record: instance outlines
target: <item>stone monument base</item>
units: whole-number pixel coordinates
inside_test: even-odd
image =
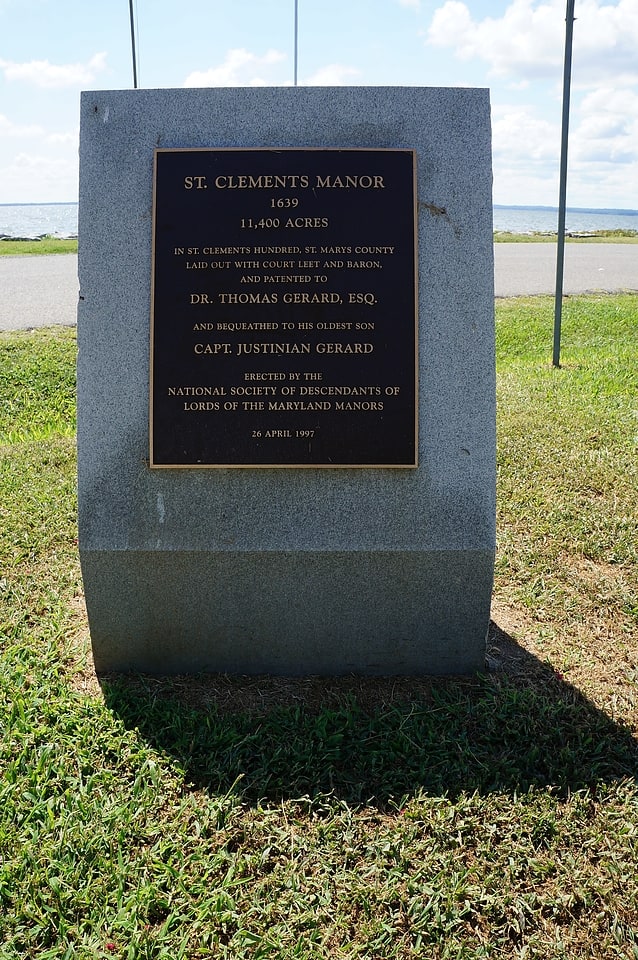
[[[78,405],[79,547],[96,670],[161,673],[213,672],[292,675],[331,674],[405,675],[466,674],[484,668],[495,546],[495,391],[493,325],[493,259],[489,98],[486,90],[421,88],[346,88],[95,91],[82,95],[79,234]],[[153,260],[153,156],[157,149],[387,149],[415,151],[418,224],[418,457],[396,470],[383,458],[370,466],[243,466],[165,468],[150,459],[149,433],[151,280]],[[376,321],[365,339],[373,342],[379,379],[401,315],[383,283],[388,259],[375,268],[375,286],[365,286],[374,271],[330,274],[355,281],[352,291],[375,290]],[[170,305],[187,351],[192,339],[191,305]],[[343,383],[393,384],[393,380],[356,380],[358,358],[343,357]],[[184,180],[184,199],[207,184],[196,162]],[[347,226],[353,245],[370,243],[368,223],[355,220]],[[218,251],[228,239],[211,214],[206,244]],[[202,382],[213,382],[222,360],[201,358]],[[303,202],[314,196],[310,226],[322,227],[319,193],[308,188]],[[268,240],[263,230],[247,241],[252,258]],[[376,437],[364,412],[359,422],[371,450]],[[211,291],[197,276],[191,302]],[[189,245],[188,229],[176,242],[176,259]],[[380,222],[374,244],[389,243]],[[176,203],[174,221],[186,216]]]
[[[318,675],[381,675],[466,674],[484,668],[484,647],[489,614],[492,556],[478,553],[321,553],[175,554],[150,552],[84,554],[83,567],[86,582],[101,585],[95,596],[86,596],[93,617],[92,636],[96,671],[139,671],[159,674],[213,672],[236,674]],[[475,597],[484,596],[484,608],[478,610]],[[115,609],[111,602],[112,596],[119,598]]]

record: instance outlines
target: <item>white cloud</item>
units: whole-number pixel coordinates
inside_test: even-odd
[[[554,204],[557,198],[560,137],[560,128],[539,116],[531,105],[505,104],[493,107],[493,160],[495,176],[495,202],[501,203],[528,204],[541,203]]]
[[[548,164],[554,166],[558,163],[560,143],[560,126],[538,116],[534,108],[528,105],[511,105],[506,104],[493,107],[493,152],[495,163],[519,163],[533,168]]]
[[[560,106],[565,34],[565,0],[510,0],[501,16],[474,18],[470,4],[459,0],[446,0],[434,11],[426,37],[428,45],[450,49],[458,59],[486,62],[492,81],[495,201],[501,203],[556,203],[558,195],[558,172],[560,141]],[[638,0],[578,0],[575,10],[568,167],[568,203],[583,206],[600,206],[602,196],[606,206],[634,207],[638,169]],[[505,88],[498,80],[505,81],[507,99],[521,98],[519,105],[498,102]]]
[[[97,75],[106,68],[106,53],[102,52],[94,55],[88,62],[62,65],[52,64],[47,60],[18,63],[0,59],[0,68],[8,81],[22,81],[40,88],[49,88],[82,87],[91,84]]]
[[[494,75],[512,74],[527,77],[553,73],[562,56],[562,31],[556,27],[561,21],[556,19],[557,5],[542,4],[535,8],[533,0],[514,0],[500,19],[488,17],[481,21],[474,20],[466,4],[460,0],[447,0],[435,11],[427,36],[427,42],[435,46],[452,47],[457,57],[464,60],[478,58],[487,61]]]
[[[633,209],[637,207],[635,185],[638,181],[638,162],[636,150],[631,153],[624,152],[620,144],[609,143],[604,140],[596,141],[581,140],[578,129],[570,143],[570,152],[568,186],[568,201],[574,205],[599,207],[604,206]]]
[[[517,78],[560,77],[563,60],[565,29],[565,0],[513,0],[500,18],[487,17],[482,20],[474,20],[467,4],[459,0],[447,0],[435,11],[425,41],[434,46],[452,48],[459,59],[481,59],[488,63],[493,76],[513,76]],[[613,77],[615,82],[628,83],[638,81],[638,3],[634,0],[621,0],[614,6],[595,0],[580,0],[576,10],[577,18],[574,27],[574,82],[592,86],[606,77]]]
[[[242,86],[264,86],[272,82],[259,75],[264,70],[268,73],[272,67],[286,59],[286,54],[273,49],[268,50],[264,56],[260,57],[243,48],[236,48],[228,51],[222,64],[204,71],[195,71],[188,75],[184,83],[184,87],[217,87]]]
[[[595,160],[606,163],[623,164],[638,163],[638,93],[626,88],[601,87],[593,91],[583,98],[577,113],[577,123],[573,137],[573,157],[576,162]]]
[[[576,11],[577,17],[574,27],[574,66],[573,77],[576,85],[582,87],[592,86],[611,81],[616,85],[629,85],[638,83],[638,5],[635,0],[619,0],[616,6],[601,4],[600,0],[579,0]]]
[[[15,203],[17,197],[23,202],[43,203],[56,202],[61,198],[71,201],[77,200],[78,186],[78,165],[77,150],[71,150],[67,156],[55,158],[27,153],[21,153],[12,158],[0,168],[0,203]]]
[[[236,48],[228,51],[222,64],[204,71],[194,71],[185,79],[184,87],[208,87],[290,85],[291,79],[281,80],[274,77],[274,68],[287,59],[285,53],[272,49],[268,50],[265,55],[261,57],[243,48]],[[355,67],[339,64],[329,64],[320,68],[311,75],[302,81],[303,85],[312,86],[340,86],[352,84],[360,72]]]
[[[638,94],[626,89],[600,88],[588,94],[571,113],[568,158],[568,204],[575,206],[614,206],[624,208],[635,208],[635,185],[638,181]],[[493,157],[495,176],[495,203],[527,203],[556,205],[558,198],[558,179],[560,140],[560,116],[557,110],[555,122],[546,121],[532,104],[493,104]]]
[[[70,133],[52,133],[47,136],[47,142],[54,144],[71,145],[76,146],[78,143],[79,135],[77,131]]]
[[[304,81],[304,85],[313,86],[339,86],[350,85],[354,82],[354,78],[360,75],[360,71],[353,67],[337,64],[331,64],[323,67],[318,70]]]
[[[15,123],[4,115],[0,114],[0,136],[4,137],[21,138],[25,138],[40,137],[44,136],[44,131],[42,127],[38,125],[20,125]]]

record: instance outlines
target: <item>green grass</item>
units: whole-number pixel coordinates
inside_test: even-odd
[[[456,958],[637,960],[638,954],[638,557],[638,415],[638,296],[566,297],[563,314],[563,367],[551,368],[552,298],[505,300],[497,302],[499,473],[499,539],[489,673],[462,681],[228,678],[103,678],[100,686],[93,676],[77,559],[73,395],[74,330],[0,334],[2,436],[0,446],[0,960],[260,958]]]
[[[77,239],[60,239],[45,237],[40,240],[0,240],[0,255],[23,255],[73,253],[77,253],[78,247]],[[598,231],[586,237],[567,237],[567,242],[574,243],[638,243],[638,231],[623,230]],[[494,242],[556,242],[556,235],[539,233],[523,234],[516,234],[504,231],[494,231]]]
[[[0,445],[23,440],[34,440],[57,436],[72,436],[75,431],[75,372],[76,338],[74,329],[51,328],[36,332],[26,332],[0,338]]]
[[[77,253],[78,247],[78,239],[61,239],[50,237],[44,237],[39,240],[0,240],[0,255],[20,255]]]
[[[602,230],[584,234],[566,235],[566,242],[571,243],[638,243],[638,231],[634,230]],[[506,242],[527,243],[534,242],[557,243],[557,232],[549,233],[536,232],[521,234],[505,231],[494,231],[494,242]]]

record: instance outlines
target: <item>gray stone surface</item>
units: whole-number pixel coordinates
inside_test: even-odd
[[[96,669],[106,670],[268,672],[283,674],[406,674],[467,673],[482,667],[489,614],[495,542],[495,429],[490,131],[489,100],[486,90],[418,88],[259,88],[94,92],[83,94],[81,128],[78,405],[80,551]],[[148,463],[149,346],[152,179],[154,146],[407,147],[417,150],[419,217],[419,467],[414,470],[149,470]]]

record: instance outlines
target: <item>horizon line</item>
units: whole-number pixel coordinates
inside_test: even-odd
[[[604,207],[599,208],[589,207],[567,206],[565,211],[581,213],[607,213],[631,215],[638,215],[638,209],[628,208]],[[507,204],[492,202],[493,209],[539,210],[554,212],[558,210],[557,206],[542,204]],[[40,201],[18,202],[0,202],[0,207],[15,206],[31,206],[78,205],[78,199],[68,201]]]
[[[601,208],[587,207],[567,206],[565,211],[570,212],[613,213],[617,214],[638,215],[638,209],[605,207]],[[530,204],[529,205],[492,203],[495,209],[539,210],[545,210],[554,212],[558,210],[557,206],[537,204]]]

